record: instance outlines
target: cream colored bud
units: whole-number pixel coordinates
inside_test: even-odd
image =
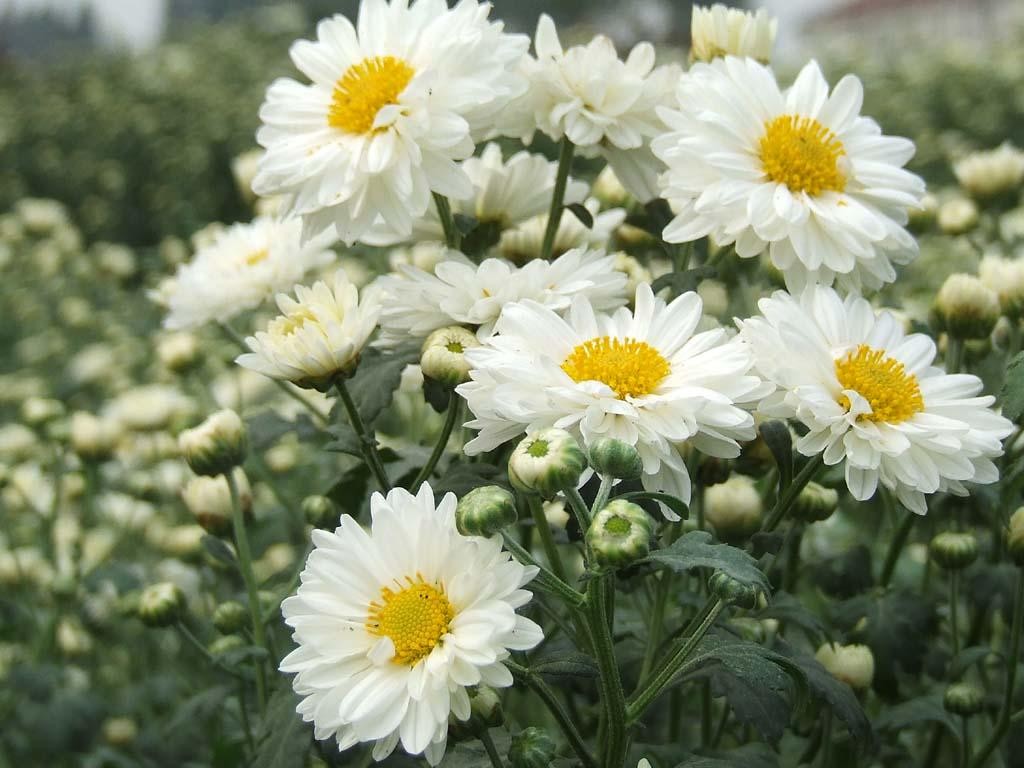
[[[742,541],[760,529],[764,508],[762,499],[752,479],[745,475],[734,474],[725,482],[707,488],[705,492],[705,518],[714,528],[719,537],[725,541]]]
[[[632,201],[632,197],[617,176],[611,166],[606,165],[598,175],[592,187],[592,192],[604,208],[627,207]]]
[[[937,220],[939,227],[944,234],[955,235],[965,234],[977,225],[979,217],[978,209],[974,202],[966,198],[955,198],[942,204],[937,212]]]
[[[963,340],[987,338],[991,333],[1000,315],[1000,305],[998,295],[977,277],[970,275],[959,273],[948,276],[935,298],[934,310],[946,331],[954,338]]]
[[[717,279],[704,279],[697,287],[697,292],[702,300],[704,313],[713,317],[719,318],[727,314],[729,303],[729,297],[726,285]]]
[[[1002,313],[1012,320],[1016,321],[1024,317],[1024,260],[1003,258],[996,256],[986,256],[981,261],[979,268],[979,277],[983,283],[997,294]]]
[[[231,160],[231,169],[239,195],[247,202],[251,204],[255,201],[256,196],[252,189],[252,182],[257,173],[259,161],[263,154],[263,149],[253,149],[242,153]]]
[[[109,419],[98,417],[86,412],[79,411],[72,414],[70,422],[70,438],[71,446],[75,453],[84,460],[91,461],[103,461],[111,456],[117,443],[121,436],[121,430],[117,423]]]
[[[196,474],[209,476],[222,474],[243,463],[247,450],[247,433],[244,424],[236,412],[225,408],[211,415],[197,427],[183,431],[179,437],[179,447],[188,464]]]
[[[64,415],[64,406],[60,401],[51,398],[31,397],[22,402],[21,415],[26,424],[33,426],[40,426]]]
[[[450,326],[433,331],[423,343],[420,365],[424,377],[434,380],[447,387],[452,388],[469,380],[470,365],[464,354],[466,350],[481,346],[475,334],[460,326]]]
[[[846,683],[855,690],[865,690],[872,684],[874,673],[874,660],[872,652],[868,646],[862,645],[846,645],[825,643],[819,648],[816,654],[816,659],[837,679]]]
[[[102,727],[103,736],[105,741],[112,746],[119,747],[124,747],[133,743],[137,737],[138,733],[138,728],[134,720],[128,717],[115,717],[107,719],[103,724]]]
[[[191,478],[182,490],[182,500],[204,530],[212,535],[225,535],[231,530],[233,509],[228,484],[223,476],[196,476]],[[251,514],[253,498],[249,482],[241,467],[237,467],[232,471],[238,490],[240,504],[244,514]]]
[[[694,6],[692,11],[690,60],[697,62],[707,62],[730,55],[751,58],[765,64],[770,61],[777,31],[777,20],[761,8],[756,13],[728,7],[718,2],[710,7]]]
[[[67,618],[62,618],[57,625],[56,636],[57,646],[65,656],[79,656],[89,653],[93,647],[93,639],[78,621]]]
[[[996,149],[971,153],[954,164],[954,172],[961,186],[973,197],[980,199],[989,199],[1015,190],[1024,180],[1024,153],[1008,142],[1005,142]]]
[[[176,373],[182,373],[195,367],[202,360],[198,341],[194,334],[186,332],[178,332],[164,336],[157,341],[156,349],[158,359],[165,368]]]

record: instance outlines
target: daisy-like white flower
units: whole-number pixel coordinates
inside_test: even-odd
[[[465,537],[456,530],[456,497],[449,492],[436,507],[432,488],[425,483],[415,497],[400,488],[371,498],[372,523],[369,532],[346,514],[334,532],[316,530],[297,594],[284,601],[281,609],[298,645],[280,664],[281,671],[296,674],[292,685],[302,699],[297,709],[306,722],[312,721],[316,739],[335,738],[342,751],[360,742],[374,742],[373,756],[381,761],[400,743],[408,754],[424,754],[432,766],[444,755],[450,714],[463,721],[470,717],[469,686],[508,687],[513,678],[503,663],[511,650],[529,650],[543,638],[540,627],[515,612],[532,598],[523,587],[537,573],[536,568],[522,566],[502,550],[500,538]]]
[[[399,235],[410,235],[413,221],[424,216],[434,192],[456,199],[471,196],[473,187],[456,162],[473,155],[474,135],[488,131],[505,101],[520,94],[526,85],[515,69],[529,44],[525,36],[504,34],[502,23],[488,22],[489,4],[463,0],[450,10],[444,0],[362,0],[357,27],[340,14],[318,24],[316,41],[298,41],[290,51],[295,65],[312,81],[308,84],[282,78],[271,85],[260,113],[263,122],[256,139],[266,150],[253,185],[258,195],[289,194],[288,212],[302,217],[306,237],[331,229],[347,243],[359,238],[380,220]]]
[[[586,227],[574,213],[567,211],[561,216],[552,247],[552,255],[557,256],[573,249],[584,247],[601,250],[607,250],[614,233],[625,221],[627,213],[623,208],[612,208],[601,212],[599,200],[591,198],[582,203],[593,219],[592,226]],[[527,220],[516,226],[502,232],[497,247],[498,252],[504,257],[516,263],[522,264],[540,257],[549,215],[544,213]]]
[[[557,164],[550,161],[543,155],[521,151],[504,161],[500,145],[488,142],[480,156],[467,159],[461,163],[461,168],[469,178],[474,192],[466,198],[450,200],[452,212],[473,217],[482,224],[495,224],[503,228],[515,226],[543,213],[548,209],[555,184]],[[382,226],[363,237],[363,241],[375,245],[390,245],[405,241],[445,241],[443,229],[436,207],[429,206],[424,217],[414,222],[411,237],[401,237]],[[586,183],[569,179],[565,194],[565,204],[581,203],[586,197],[588,189]]]
[[[654,151],[670,168],[662,178],[662,191],[677,216],[663,231],[668,242],[687,242],[709,235],[720,245],[734,244],[740,257],[755,257],[766,250],[793,290],[813,281],[830,284],[835,280],[852,289],[876,288],[895,279],[894,264],[905,264],[917,254],[917,244],[905,228],[909,209],[919,205],[924,193],[923,181],[902,167],[915,152],[912,141],[882,135],[876,122],[859,114],[863,95],[860,80],[848,74],[831,92],[815,61],[806,64],[789,90],[781,91],[771,70],[751,59],[731,57],[696,65],[679,82],[677,93],[679,108],[658,110],[672,131],[653,141]]]
[[[489,336],[504,307],[516,301],[531,299],[555,311],[566,311],[574,295],[586,296],[597,308],[610,309],[626,304],[626,276],[615,269],[615,256],[580,248],[569,251],[551,262],[534,260],[519,268],[502,259],[490,258],[477,265],[458,252],[452,251],[430,273],[411,266],[401,266],[397,273],[380,278],[377,283],[385,295],[380,323],[383,333],[381,344],[388,345],[413,337],[422,338],[438,328],[454,325],[463,325],[477,328],[480,339]]]
[[[372,287],[364,291],[362,297],[343,271],[338,269],[331,284],[321,280],[311,287],[296,285],[294,299],[284,294],[278,294],[277,301],[281,314],[270,322],[266,330],[245,339],[252,352],[238,356],[236,363],[272,378],[290,381],[300,386],[326,391],[338,377],[348,376],[355,368],[361,352],[377,324],[381,309],[378,291]]]
[[[611,315],[598,314],[586,297],[575,297],[566,319],[536,302],[526,301],[506,307],[496,325],[494,334],[481,347],[465,351],[473,380],[457,388],[476,418],[466,425],[480,432],[465,448],[469,455],[488,451],[524,432],[550,427],[569,430],[587,446],[602,437],[616,438],[636,447],[644,462],[643,484],[647,489],[669,492],[688,502],[690,498],[690,479],[679,450],[684,441],[711,455],[727,458],[739,455],[738,441],[755,437],[753,417],[741,405],[754,402],[766,393],[762,381],[750,372],[754,361],[744,345],[730,340],[724,328],[695,334],[703,309],[697,293],[685,293],[668,305],[654,297],[648,284],[637,288],[634,313],[623,307]]]
[[[585,155],[602,154],[625,186],[640,201],[645,202],[657,196],[657,175],[662,168],[650,151],[650,139],[666,130],[655,108],[669,99],[681,69],[674,65],[655,67],[655,51],[650,43],[640,43],[632,49],[625,61],[620,60],[611,39],[597,35],[589,44],[563,50],[552,18],[545,14],[540,17],[534,42],[535,58],[526,57],[521,65],[530,83],[527,93],[511,105],[500,128],[504,132],[528,140],[537,129],[556,140],[566,137]]]
[[[226,322],[241,313],[256,307],[276,292],[287,289],[303,278],[307,271],[330,263],[336,256],[327,247],[331,241],[321,237],[303,244],[301,240],[301,225],[295,220],[282,221],[266,218],[258,218],[247,224],[237,224],[218,230],[190,262],[179,267],[175,275],[150,294],[151,298],[167,308],[164,326],[171,329],[193,329],[210,322]]]
[[[853,496],[860,501],[873,496],[879,484],[894,491],[903,505],[921,515],[927,512],[925,495],[943,491],[966,496],[965,482],[992,483],[999,477],[992,459],[1002,454],[1001,442],[1013,429],[1010,422],[990,409],[995,398],[980,395],[983,383],[971,374],[948,374],[933,365],[936,352],[934,341],[922,334],[906,334],[900,322],[888,312],[876,312],[867,300],[851,294],[844,302],[832,288],[811,286],[797,298],[781,291],[759,302],[763,316],[740,321],[741,334],[756,359],[757,371],[779,388],[759,406],[765,415],[798,419],[809,431],[796,442],[797,449],[806,457],[821,454],[826,465],[845,463],[846,482]]]
[[[770,61],[777,30],[777,19],[769,15],[765,9],[758,9],[755,13],[717,3],[709,7],[695,5],[692,10],[691,31],[692,43],[690,53],[691,61],[709,62],[715,59],[729,55],[752,58],[764,64]]]

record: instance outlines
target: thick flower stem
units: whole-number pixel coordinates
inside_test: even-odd
[[[487,753],[493,768],[504,768],[504,763],[496,748],[494,743],[487,729],[482,729],[478,737],[485,749]]]
[[[518,680],[524,683],[536,693],[546,706],[565,736],[571,747],[584,768],[597,768],[597,763],[589,751],[572,718],[562,705],[554,691],[539,677],[533,674],[529,669],[507,659],[504,663]]]
[[[562,599],[575,610],[579,610],[586,603],[586,597],[539,563],[523,546],[507,533],[502,534],[505,547],[522,564],[536,567],[540,570],[536,580],[537,586],[546,592]]]
[[[591,519],[590,512],[583,498],[575,487],[569,487],[564,490],[565,495],[577,519],[581,532],[585,535],[590,525]]]
[[[600,482],[599,488],[595,497],[594,503],[591,508],[591,518],[595,516],[607,505],[610,495],[613,482],[613,478],[606,476],[602,476]]]
[[[452,390],[449,399],[446,417],[441,433],[427,462],[418,474],[411,485],[410,490],[413,494],[417,492],[421,484],[429,479],[433,471],[444,452],[458,418],[461,403],[457,394]]]
[[[229,488],[232,504],[234,533],[239,564],[247,592],[254,639],[257,646],[268,649],[258,597],[258,587],[252,565],[252,558],[247,535],[242,507],[240,502],[238,489],[232,472],[226,472],[224,476]],[[265,669],[262,660],[254,659],[257,693],[261,714],[265,714],[267,699],[267,689]]]
[[[777,501],[767,518],[761,532],[771,532],[775,530],[798,497],[800,493],[815,476],[823,465],[823,458],[821,454],[817,454],[808,461],[792,481],[789,486],[781,490]]]
[[[529,495],[527,501],[535,526],[538,535],[552,571],[561,581],[567,582],[565,570],[558,550],[551,532],[550,526],[544,513],[540,498],[534,495]]]
[[[455,222],[450,203],[447,197],[434,191],[433,196],[445,237],[446,247],[456,250],[461,250],[461,234]]]
[[[605,579],[614,579],[613,575],[592,578],[588,586],[588,606],[589,620],[600,676],[601,698],[603,714],[601,731],[602,735],[600,752],[603,768],[622,768],[629,748],[626,727],[626,699],[614,650],[614,641],[608,619],[610,611]]]
[[[1007,668],[1002,707],[994,729],[988,740],[974,756],[970,764],[970,768],[982,768],[990,755],[1002,742],[1010,725],[1014,698],[1014,692],[1021,647],[1022,629],[1024,629],[1024,567],[1018,570],[1013,610],[1011,637],[1008,651],[1005,655]]]
[[[386,493],[392,489],[392,485],[377,451],[375,437],[369,433],[354,401],[344,381],[340,378],[335,386],[347,414],[351,425],[359,440],[362,454],[365,462],[375,477],[382,490]]]
[[[561,140],[557,172],[547,224],[541,248],[540,259],[547,260],[551,258],[557,231],[559,227],[564,205],[564,199],[568,178],[574,156],[574,146],[571,140],[566,136]]]

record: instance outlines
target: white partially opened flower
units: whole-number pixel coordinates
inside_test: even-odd
[[[807,64],[789,90],[781,91],[771,70],[751,59],[730,57],[695,66],[678,82],[678,110],[663,108],[659,112],[672,130],[653,142],[654,153],[669,166],[660,185],[676,216],[663,232],[667,242],[689,242],[709,235],[720,245],[733,244],[740,257],[754,257],[766,251],[792,290],[814,281],[829,284],[836,280],[849,289],[876,288],[895,279],[894,264],[905,264],[917,254],[917,243],[905,229],[909,208],[918,206],[924,193],[923,181],[903,168],[914,152],[914,144],[906,139],[882,135],[876,122],[859,114],[863,96],[860,80],[848,74],[830,91],[815,61]]]
[[[372,288],[363,292],[361,299],[357,289],[348,279],[343,270],[337,270],[331,283],[320,281],[311,287],[295,286],[295,299],[283,294],[278,295],[277,301],[281,314],[269,323],[266,330],[245,339],[251,352],[239,356],[236,361],[240,365],[272,378],[290,381],[300,386],[326,391],[337,378],[350,375],[357,365],[360,353],[376,326],[381,310],[378,291]]]
[[[523,69],[530,82],[529,92],[510,107],[502,131],[528,139],[536,128],[557,141],[566,136],[585,155],[601,154],[607,159],[626,188],[640,201],[645,202],[657,196],[656,179],[661,167],[650,151],[650,139],[666,130],[655,109],[669,100],[681,70],[675,65],[655,67],[655,50],[650,43],[640,43],[632,49],[625,61],[620,59],[611,40],[600,34],[589,43],[563,50],[552,18],[544,13],[539,20],[534,44],[535,58],[524,58]]]
[[[594,220],[591,226],[587,226],[571,211],[565,211],[561,217],[552,246],[552,255],[557,256],[578,248],[607,250],[614,234],[628,216],[624,208],[612,208],[601,212],[599,200],[590,197],[582,204]],[[502,232],[497,247],[498,252],[505,258],[520,264],[540,258],[549,214],[542,213]]]
[[[439,763],[445,751],[450,714],[461,721],[470,718],[469,686],[508,687],[513,678],[503,663],[511,650],[529,650],[542,639],[541,628],[515,612],[532,598],[522,587],[537,573],[535,568],[520,565],[501,549],[501,539],[465,536],[456,531],[456,496],[448,493],[436,507],[431,487],[425,483],[415,497],[402,489],[372,496],[369,532],[346,514],[335,531],[313,531],[314,548],[306,563],[296,595],[285,600],[281,609],[299,647],[281,662],[281,671],[296,674],[292,686],[303,699],[297,709],[319,739],[334,738],[342,751],[360,742],[374,742],[373,756],[381,761],[400,743],[410,755],[424,754],[431,766]]]
[[[397,273],[383,277],[377,283],[384,294],[381,318],[382,344],[390,345],[410,338],[424,338],[436,329],[454,325],[463,325],[475,328],[482,339],[489,336],[505,305],[525,299],[531,299],[556,311],[565,311],[575,295],[586,296],[597,308],[610,309],[626,304],[626,276],[615,269],[615,257],[581,248],[567,252],[551,262],[534,260],[519,268],[502,259],[486,259],[478,266],[458,252],[450,251],[431,273],[409,266],[400,266]]]
[[[678,447],[685,441],[711,455],[727,458],[739,455],[738,441],[754,438],[754,418],[741,406],[766,394],[760,378],[749,373],[753,360],[745,346],[731,341],[723,328],[695,334],[703,306],[697,293],[685,293],[668,305],[654,297],[648,284],[637,288],[634,313],[624,308],[611,315],[598,314],[586,297],[575,298],[565,319],[537,302],[526,301],[506,307],[484,346],[466,351],[473,380],[457,388],[476,418],[466,425],[480,432],[465,448],[470,455],[490,450],[522,434],[551,426],[571,431],[587,448],[599,438],[614,438],[636,447],[643,461],[643,483],[648,489],[669,492],[688,502],[690,498],[690,480]]]
[[[1024,153],[1009,142],[1005,142],[996,149],[974,152],[955,162],[953,168],[958,181],[963,188],[974,197],[982,199],[1000,195],[1020,187],[1024,179]]]
[[[487,21],[490,5],[466,0],[449,9],[443,0],[362,0],[357,27],[340,14],[318,24],[316,41],[299,41],[290,49],[293,62],[312,81],[307,85],[284,77],[271,85],[260,113],[263,122],[256,139],[266,150],[252,187],[260,195],[289,194],[288,212],[302,217],[306,237],[328,230],[351,244],[379,221],[401,236],[410,235],[413,221],[425,215],[433,192],[454,198],[464,198],[473,192],[469,180],[455,162],[473,155],[474,135],[489,132],[495,114],[526,86],[514,69],[528,46],[526,37],[505,34],[501,23]]]
[[[708,62],[728,55],[753,58],[763,64],[769,64],[777,30],[777,19],[769,15],[764,8],[758,9],[756,13],[716,3],[709,7],[695,5],[692,10],[691,27],[690,61]]]
[[[933,340],[922,334],[906,335],[900,322],[888,312],[876,312],[867,300],[851,294],[845,301],[833,290],[815,285],[796,298],[781,291],[758,302],[763,316],[740,321],[741,335],[755,357],[758,373],[778,386],[778,391],[761,403],[760,410],[770,416],[797,419],[809,430],[795,445],[804,456],[823,455],[825,465],[845,464],[846,483],[857,500],[872,498],[879,484],[893,491],[907,508],[922,515],[927,511],[925,495],[943,491],[966,496],[965,482],[993,483],[999,476],[992,459],[1002,454],[1001,442],[1011,431],[1013,424],[990,409],[995,398],[981,395],[982,381],[970,374],[948,374],[933,365],[936,349]]]
[[[254,308],[278,291],[287,289],[301,279],[309,270],[330,263],[336,255],[326,248],[331,242],[321,237],[302,245],[300,223],[294,220],[280,221],[268,218],[258,218],[247,224],[237,224],[216,231],[206,245],[198,250],[191,262],[179,267],[174,277],[162,283],[158,291],[149,295],[168,309],[163,325],[171,329],[197,328],[209,322],[227,322],[240,313]]]

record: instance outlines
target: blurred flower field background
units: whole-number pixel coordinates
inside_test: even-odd
[[[253,566],[272,653],[280,660],[290,642],[280,617],[280,602],[295,591],[313,528],[333,528],[340,513],[365,514],[373,481],[356,457],[329,445],[339,438],[321,427],[340,416],[332,399],[312,389],[286,396],[272,380],[235,364],[239,340],[215,325],[196,330],[166,330],[159,300],[162,282],[228,226],[274,210],[251,193],[260,105],[272,79],[292,72],[287,50],[294,40],[312,35],[313,21],[296,7],[277,6],[183,33],[136,57],[94,54],[44,68],[6,63],[0,73],[0,348],[0,747],[0,766],[236,766],[369,765],[370,750],[342,753],[317,745],[294,713],[296,700],[280,679],[262,719],[239,693],[267,651],[253,641],[245,590],[231,542],[231,499],[221,478],[195,477],[182,457],[178,435],[219,409],[232,408],[246,419],[249,449],[238,482],[242,506],[249,512]],[[990,327],[963,345],[965,365],[993,394],[1002,391],[1007,357],[1019,348],[1024,276],[1000,260],[1024,261],[1024,157],[1015,152],[962,164],[975,151],[1024,146],[1024,33],[1021,28],[983,50],[953,42],[881,56],[823,50],[817,56],[830,83],[852,71],[865,82],[864,114],[874,116],[886,134],[911,137],[918,149],[908,167],[927,181],[928,195],[909,223],[921,253],[877,299],[902,312],[909,327],[940,337],[950,321],[978,308],[946,280],[954,273],[981,277],[993,306]],[[962,723],[955,705],[942,705],[950,653],[943,645],[945,573],[929,561],[928,543],[951,522],[999,542],[1003,525],[988,508],[1004,510],[1019,494],[1019,473],[1010,484],[973,490],[970,501],[942,501],[906,531],[880,500],[859,504],[844,494],[835,515],[805,528],[797,544],[807,576],[796,597],[733,620],[737,632],[759,644],[782,623],[823,641],[840,635],[870,649],[870,675],[853,659],[849,680],[871,722],[852,735],[839,736],[831,765],[957,766]],[[443,430],[444,390],[423,386],[418,351],[399,347],[404,358],[351,383],[361,406],[370,412],[391,478],[414,478]],[[587,158],[575,166],[594,228],[567,226],[560,252],[585,244],[615,252],[632,288],[671,272],[672,265],[646,232],[649,214]],[[1006,645],[1016,570],[998,544],[986,544],[960,585],[973,612],[964,622],[963,668],[974,667],[987,712],[998,712],[1002,661],[981,637]],[[737,756],[693,766],[800,766],[806,743],[786,734],[779,757],[754,745],[780,717],[771,698],[758,713],[718,731]],[[700,284],[705,312],[723,325],[752,310],[752,286],[782,285],[776,270],[733,257],[734,268]],[[360,289],[401,264],[432,265],[430,248],[337,246],[338,262],[311,270],[307,283],[339,269]],[[745,473],[708,488],[702,513],[712,522],[716,506],[762,518],[764,488],[751,488],[773,465],[763,442],[736,462]],[[519,731],[513,766],[552,764],[544,739]],[[1015,715],[999,757],[984,765],[1023,766],[1024,722]],[[540,232],[518,231],[493,246],[514,262],[539,246]],[[466,737],[441,764],[455,768],[492,764],[477,744]],[[453,463],[432,488],[464,495],[481,480]],[[507,723],[532,723],[533,704],[515,688],[502,702]],[[235,326],[261,329],[277,313],[268,301]],[[624,633],[644,619],[639,610],[619,608]],[[646,752],[655,765],[676,765],[676,752]],[[530,149],[557,158],[557,144],[540,137]],[[544,506],[555,529],[568,516],[555,502]],[[659,59],[684,62],[688,52],[664,46]],[[884,562],[898,536],[908,537],[897,561]],[[397,753],[387,765],[423,765]],[[698,715],[704,703],[671,702]],[[833,473],[823,485],[842,487],[841,473]],[[533,738],[543,759],[529,763]],[[577,42],[573,30],[562,30],[563,43]]]

